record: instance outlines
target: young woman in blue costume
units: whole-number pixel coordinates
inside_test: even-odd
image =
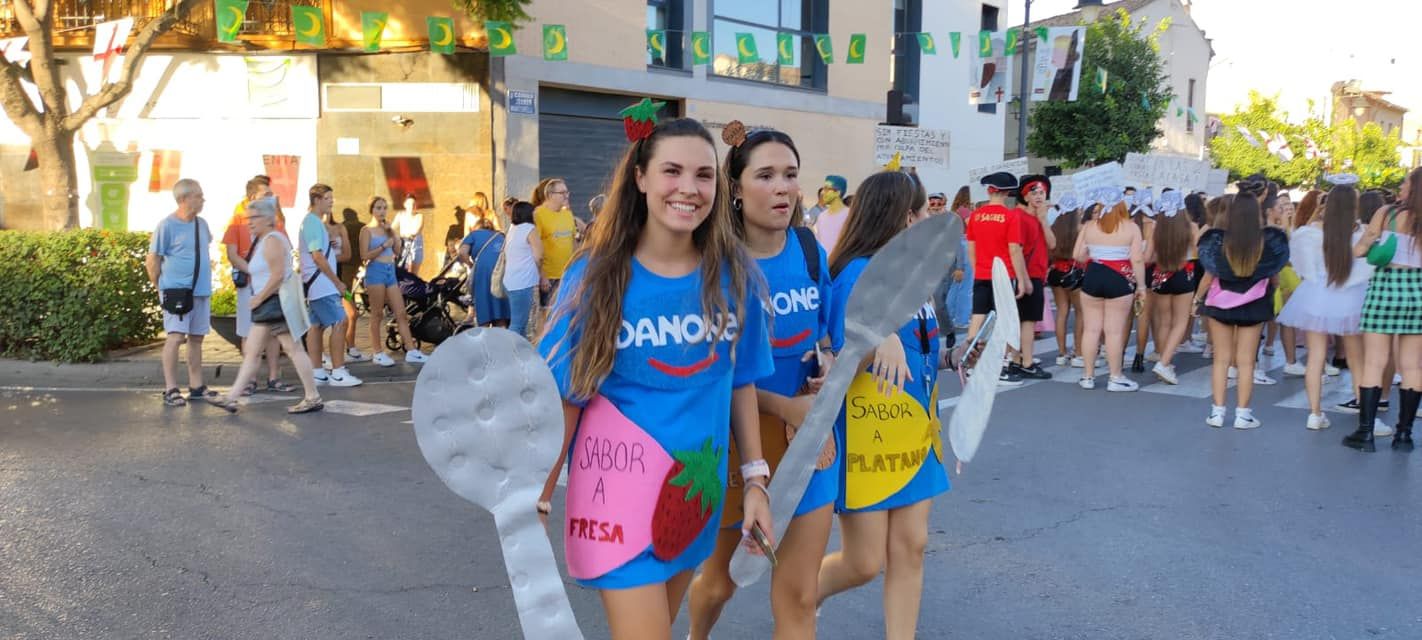
[[[932,303],[926,300],[924,306],[862,362],[840,365],[864,367],[853,382],[835,428],[835,439],[843,458],[842,489],[835,505],[840,517],[842,550],[825,556],[819,574],[820,602],[838,593],[865,584],[884,571],[883,601],[886,639],[913,639],[919,611],[931,499],[949,489],[936,398],[937,371],[944,366]],[[870,258],[897,233],[927,216],[925,190],[912,174],[886,170],[866,178],[856,193],[841,240],[829,259],[833,281],[831,307],[836,315],[831,334],[836,351],[842,346],[845,303]]]
[[[743,509],[746,522],[772,532],[766,484],[770,472],[761,455],[755,381],[772,373],[764,284],[754,263],[734,235],[725,179],[718,171],[714,142],[701,124],[687,118],[660,123],[631,145],[615,170],[609,198],[565,276],[539,347],[547,359],[563,396],[569,476],[562,526],[569,574],[584,586],[600,590],[612,638],[669,640],[672,622],[697,566],[712,554],[719,528],[730,436],[734,436],[745,460]],[[545,513],[563,459],[552,469],[538,507]]]
[[[790,137],[779,131],[761,129],[746,134],[738,122],[732,122],[723,138],[730,147],[723,169],[731,184],[732,218],[738,233],[766,277],[770,298],[774,374],[757,381],[762,449],[774,471],[785,451],[794,429],[802,423],[832,361],[829,337],[831,282],[826,254],[809,230],[800,226],[799,153]],[[832,506],[838,491],[838,460],[832,440],[828,443],[782,542],[771,584],[771,605],[775,623],[774,638],[814,638],[818,571],[831,530]],[[726,480],[731,487],[716,549],[690,587],[690,638],[704,640],[736,589],[727,571],[731,557],[740,540],[741,512],[732,506],[740,491],[738,474],[734,470]],[[825,364],[817,364],[815,347],[819,346]]]

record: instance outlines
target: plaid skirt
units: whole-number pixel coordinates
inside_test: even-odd
[[[1370,280],[1362,310],[1361,331],[1366,333],[1411,335],[1422,334],[1422,269],[1386,267],[1377,270]]]

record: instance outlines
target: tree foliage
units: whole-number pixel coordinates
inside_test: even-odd
[[[453,6],[478,21],[492,20],[499,21],[507,21],[517,26],[532,19],[525,9],[533,0],[453,0]]]
[[[1027,140],[1029,152],[1034,156],[1060,159],[1062,167],[1071,168],[1124,159],[1128,152],[1148,152],[1151,143],[1163,133],[1157,126],[1166,113],[1173,95],[1168,87],[1165,69],[1159,55],[1158,34],[1169,25],[1165,21],[1147,33],[1145,22],[1134,22],[1127,12],[1119,10],[1113,15],[1104,15],[1088,26],[1077,101],[1048,101],[1033,103],[1029,121],[1032,128]],[[1098,67],[1107,71],[1108,86],[1104,94],[1095,80]]]
[[[1221,118],[1222,131],[1209,142],[1211,157],[1217,165],[1230,171],[1232,179],[1260,173],[1286,187],[1310,187],[1318,185],[1323,176],[1330,173],[1350,172],[1359,175],[1362,188],[1396,187],[1405,176],[1405,169],[1400,166],[1400,134],[1386,135],[1375,122],[1360,127],[1351,119],[1329,125],[1313,109],[1301,123],[1290,122],[1288,113],[1279,109],[1277,96],[1267,96],[1251,91],[1248,104]],[[1282,135],[1292,156],[1289,160],[1268,148],[1269,140]],[[1250,137],[1246,138],[1240,127],[1248,130]],[[1310,143],[1319,153],[1310,154]]]

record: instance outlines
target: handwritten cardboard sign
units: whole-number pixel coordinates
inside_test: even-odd
[[[875,162],[882,165],[888,163],[897,152],[901,155],[901,165],[905,167],[948,169],[950,145],[950,131],[943,129],[935,129],[881,125],[875,127]]]
[[[1115,162],[1111,162],[1079,171],[1070,176],[1076,193],[1084,197],[1098,189],[1105,187],[1120,188],[1124,185],[1125,179],[1121,164]]]
[[[1206,190],[1209,180],[1210,163],[1186,156],[1128,153],[1124,166],[1125,175],[1128,182],[1134,186],[1141,187],[1150,186],[1158,189],[1171,188],[1189,191]]]
[[[974,201],[986,200],[987,196],[986,188],[980,184],[980,178],[990,174],[1000,172],[1007,172],[1019,177],[1028,172],[1028,161],[1026,156],[987,165],[968,171],[968,182]]]

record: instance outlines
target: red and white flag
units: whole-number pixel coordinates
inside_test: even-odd
[[[26,46],[28,41],[28,37],[15,37],[17,38],[0,39],[0,54],[3,58],[11,63],[18,65],[23,65],[31,60],[31,55]]]
[[[1269,140],[1268,147],[1269,151],[1285,162],[1291,161],[1294,155],[1282,133],[1277,133]]]
[[[122,51],[134,25],[134,19],[130,17],[118,20],[101,23],[95,26],[95,32],[93,54],[97,61],[102,61],[102,71],[99,79],[100,83],[109,82],[111,71],[121,56]]]

